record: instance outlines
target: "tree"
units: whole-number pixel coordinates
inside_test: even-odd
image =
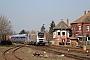
[[[26,33],[24,29],[22,30],[21,30],[19,34],[25,34]]]
[[[4,16],[0,15],[0,39],[2,35],[6,35],[11,34],[12,29],[12,25],[10,21],[8,21],[8,19]]]
[[[35,34],[37,32],[35,30],[31,30],[30,33],[31,34]]]
[[[55,24],[53,20],[52,21],[50,25],[49,33],[52,34],[53,33],[53,29],[55,26]]]
[[[14,35],[19,34],[15,32],[17,31],[11,31],[11,34]]]
[[[30,34],[30,31],[25,31],[26,34]]]
[[[46,39],[49,41],[53,40],[52,39],[52,34],[48,33],[46,33]]]
[[[52,21],[49,28],[49,33],[46,35],[48,35],[48,39],[49,41],[53,39],[53,29],[55,26],[55,24],[53,20]]]
[[[43,24],[43,25],[41,28],[41,32],[45,32],[45,27],[44,26],[46,24]]]

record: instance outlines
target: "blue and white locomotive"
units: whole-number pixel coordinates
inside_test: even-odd
[[[45,45],[46,38],[46,34],[42,32],[38,32],[35,34],[21,34],[15,35],[11,35],[10,38],[13,43],[23,43],[28,44],[41,45]]]
[[[38,32],[35,34],[31,34],[30,37],[30,43],[36,45],[45,45],[46,39],[46,34],[42,32]]]

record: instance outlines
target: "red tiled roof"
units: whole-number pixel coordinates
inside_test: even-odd
[[[81,22],[86,23],[90,23],[90,12],[88,12],[88,13],[82,16],[76,20],[71,23],[83,23]]]

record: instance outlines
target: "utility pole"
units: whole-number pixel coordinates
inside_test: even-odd
[[[84,37],[83,33],[84,35],[83,26],[83,21],[82,24],[82,36],[83,46],[83,50],[86,50],[86,46]]]

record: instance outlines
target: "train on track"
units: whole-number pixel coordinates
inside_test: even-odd
[[[10,41],[13,43],[20,43],[27,44],[40,45],[45,45],[46,41],[46,34],[43,32],[38,32],[35,34],[24,34],[12,35],[10,37]]]

